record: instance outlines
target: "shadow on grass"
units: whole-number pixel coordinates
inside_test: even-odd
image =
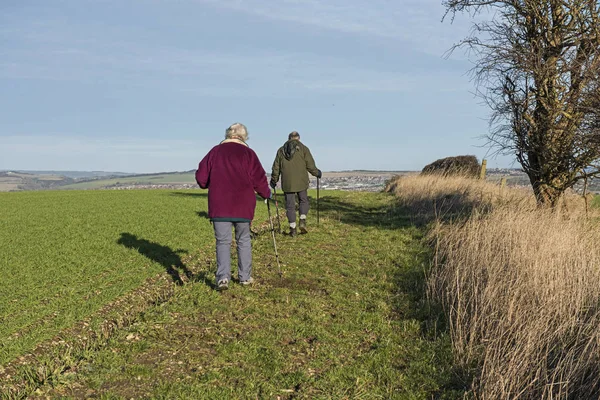
[[[423,340],[422,351],[428,358],[424,360],[419,360],[419,355],[415,355],[415,365],[421,364],[428,367],[437,387],[436,399],[462,399],[469,390],[472,384],[473,377],[470,372],[456,365],[454,360],[447,317],[439,304],[432,303],[427,297],[427,275],[431,257],[430,252],[415,252],[408,266],[399,261],[394,262],[396,272],[393,278],[397,291],[393,301],[394,310],[399,313],[399,317],[406,320],[412,320],[418,323]]]
[[[470,386],[471,380],[469,374],[454,365],[447,319],[441,307],[430,302],[427,295],[427,276],[431,263],[432,254],[427,245],[406,249],[412,255],[404,260],[396,260],[393,279],[395,290],[393,308],[400,319],[418,323],[423,341],[423,352],[414,355],[413,366],[407,370],[408,375],[414,373],[417,380],[422,367],[429,370],[428,375],[434,379],[436,383],[428,383],[437,387],[438,398],[451,399],[461,398]],[[385,195],[379,194],[381,200],[365,204],[334,196],[326,196],[319,199],[321,215],[351,225],[387,230],[423,228],[427,223],[431,222],[431,218],[417,218],[408,207],[403,207],[393,194],[389,194],[390,198],[386,200]],[[312,217],[316,216],[316,199],[311,197]],[[418,238],[423,229],[419,229],[410,234]]]
[[[416,248],[412,250],[406,250],[412,255],[405,260],[397,260],[393,262],[395,272],[392,278],[397,291],[393,297],[393,307],[401,319],[414,321],[419,324],[421,335],[423,339],[423,354],[429,354],[430,359],[424,360],[423,365],[434,366],[430,370],[438,388],[437,399],[462,399],[471,386],[473,377],[471,373],[455,364],[453,355],[447,316],[440,304],[430,301],[427,291],[427,281],[433,255],[431,249]]]
[[[121,237],[117,241],[117,243],[126,247],[137,251],[149,259],[156,262],[160,263],[176,284],[182,285],[183,281],[180,274],[180,270],[184,274],[189,281],[193,278],[192,274],[182,261],[179,255],[181,253],[187,253],[187,251],[182,249],[174,250],[169,247],[141,238],[129,233],[121,233]]]
[[[209,216],[207,212],[205,211],[197,211],[196,213],[198,217],[202,218],[209,219]]]
[[[365,226],[374,226],[383,229],[393,229],[406,228],[414,225],[409,214],[393,203],[374,206],[372,205],[361,205],[346,201],[338,197],[330,196],[320,197],[318,206],[321,216],[327,216],[332,219],[336,219],[345,224]],[[312,218],[316,218],[317,204],[316,198],[310,197]]]
[[[206,198],[208,197],[208,193],[206,192],[201,193],[195,192],[173,192],[169,195],[174,196],[186,197],[201,198]]]

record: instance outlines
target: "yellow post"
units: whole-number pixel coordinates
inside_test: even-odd
[[[486,176],[487,160],[483,159],[482,162],[480,174],[480,180],[484,180]]]
[[[506,177],[502,177],[500,183],[501,190],[502,189],[504,189],[506,185],[507,181],[507,178]]]

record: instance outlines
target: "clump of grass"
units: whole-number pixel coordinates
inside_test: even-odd
[[[399,180],[396,192],[404,205],[420,210],[426,206],[439,213],[439,202],[448,199],[447,209],[464,212],[458,222],[437,221],[430,233],[437,255],[435,265],[429,278],[429,292],[432,299],[442,304],[449,318],[454,351],[457,361],[474,375],[472,394],[478,399],[520,398],[545,399],[598,398],[600,391],[600,288],[600,251],[597,246],[600,236],[595,222],[582,212],[584,200],[569,195],[564,202],[566,206],[554,211],[538,209],[532,195],[525,190],[505,189],[501,192],[498,187],[487,183],[455,178],[447,179],[419,177]]]
[[[519,208],[535,209],[535,202],[531,190],[519,188],[507,189],[486,181],[469,179],[455,176],[445,177],[437,175],[411,175],[398,177],[394,182],[389,184],[386,190],[397,195],[401,206],[406,207],[414,217],[419,217],[426,220],[437,219],[447,219],[447,217],[468,216],[474,208],[483,211],[487,211],[506,204],[518,204]]]

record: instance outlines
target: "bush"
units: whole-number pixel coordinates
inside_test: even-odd
[[[421,173],[425,175],[441,175],[445,177],[448,176],[459,176],[476,178],[479,177],[481,167],[476,157],[472,155],[467,155],[465,156],[458,156],[439,159],[424,167]]]

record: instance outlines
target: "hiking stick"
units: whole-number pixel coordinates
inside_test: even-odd
[[[319,226],[319,219],[320,221],[319,214],[319,194],[320,182],[320,178],[317,178],[317,226]]]
[[[269,199],[266,199],[267,206],[268,210],[269,219],[271,230],[274,248],[276,260],[278,268],[278,273],[280,277],[281,279],[282,277],[282,273],[279,260],[279,257],[276,244],[275,233],[274,225],[271,217],[271,213]]]
[[[276,188],[274,188],[274,196],[275,200],[276,212],[278,227],[278,233],[281,234],[281,226],[279,213],[278,208],[278,204]]]

